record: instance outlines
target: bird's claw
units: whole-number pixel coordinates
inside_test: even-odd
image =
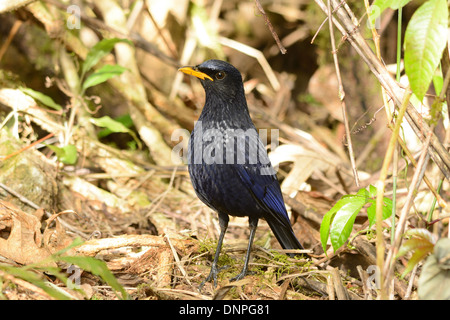
[[[235,281],[237,281],[243,279],[245,276],[247,274],[242,272],[240,273],[236,276],[230,279],[230,282]]]
[[[238,275],[230,279],[230,281],[237,281],[241,280],[247,275],[251,274],[255,274],[255,272],[246,270],[242,270]]]
[[[206,282],[211,282],[209,281],[213,280],[213,287],[215,288],[217,285],[217,276],[219,272],[225,269],[229,268],[228,264],[219,268],[215,265],[214,264],[211,268],[209,275],[205,278],[205,280],[201,283],[199,287],[199,291],[201,291]]]

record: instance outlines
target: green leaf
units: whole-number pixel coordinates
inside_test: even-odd
[[[367,212],[369,221],[369,228],[373,226],[376,221],[376,199],[370,199],[368,202],[372,204],[367,208]],[[382,216],[382,220],[384,220],[392,216],[392,209],[393,203],[392,205],[392,200],[384,196],[383,201]],[[375,198],[376,196],[376,188],[375,190]]]
[[[1,270],[8,274],[21,279],[30,283],[40,288],[52,297],[59,300],[67,300],[71,298],[68,295],[55,288],[50,286],[49,282],[45,281],[41,275],[31,270],[26,270],[25,267],[16,267],[8,266],[0,264],[0,270]]]
[[[383,11],[389,7],[392,9],[396,10],[403,7],[404,6],[412,0],[375,0],[371,6],[370,19],[371,24],[373,25],[375,24],[375,20],[381,15]]]
[[[90,121],[97,126],[106,128],[112,132],[118,132],[127,133],[131,135],[141,149],[142,145],[135,133],[124,125],[123,123],[113,119],[108,116],[103,116],[105,117],[97,118],[91,118]]]
[[[351,231],[353,227],[354,221],[357,215],[366,203],[365,198],[358,196],[353,196],[351,197],[347,197],[340,200],[341,201],[345,200],[346,203],[337,211],[330,228],[330,237],[331,241],[334,251],[335,251],[343,245],[350,235]]]
[[[396,258],[403,256],[409,252],[414,251],[413,255],[411,257],[408,261],[407,266],[405,270],[402,274],[402,278],[403,277],[412,270],[417,263],[424,259],[427,255],[433,251],[436,241],[436,237],[432,233],[425,229],[420,228],[416,229],[412,229],[408,230],[405,234],[406,237],[410,236],[410,238],[404,241],[397,254]]]
[[[43,276],[43,272],[55,276],[63,283],[67,284],[68,280],[66,273],[61,271],[59,267],[53,267],[48,265],[48,261],[57,262],[67,262],[65,263],[76,265],[82,269],[100,277],[104,281],[116,292],[120,293],[120,298],[127,299],[128,295],[124,288],[117,280],[108,268],[105,262],[92,257],[80,256],[63,256],[68,250],[81,244],[83,240],[76,238],[69,246],[55,253],[39,262],[19,267],[0,264],[0,270],[4,271],[5,273],[24,280],[35,285],[43,290],[53,298],[62,300],[71,299],[71,296],[59,287],[45,280]],[[82,291],[81,289],[73,288],[76,290]]]
[[[404,278],[407,274],[413,270],[415,266],[427,256],[430,252],[429,252],[426,250],[416,250],[413,254],[408,261],[407,265],[401,276],[401,278]]]
[[[372,185],[370,185],[369,188],[369,195],[367,195],[371,198],[376,198],[377,196],[377,188]]]
[[[326,254],[327,250],[326,249],[327,241],[329,237],[330,227],[334,217],[337,211],[343,205],[340,205],[338,201],[333,208],[328,211],[323,218],[320,228],[320,236],[323,250]]]
[[[330,229],[333,222],[333,220],[336,214],[339,210],[341,210],[344,205],[348,204],[355,195],[346,195],[336,202],[336,203],[325,215],[322,221],[320,228],[320,234],[323,251],[326,252],[326,246],[328,238],[330,234]]]
[[[371,203],[371,204],[367,209],[368,218],[369,222],[369,228],[374,225],[374,224],[376,221],[376,201],[375,201]]]
[[[356,195],[346,195],[336,202],[336,203],[325,215],[322,221],[320,228],[320,236],[323,250],[326,254],[326,249],[327,241],[330,236],[330,232],[339,232],[334,225],[335,218],[336,214],[342,210],[346,211],[348,208],[343,209],[343,207],[351,205],[354,198],[361,199],[366,199],[360,196]],[[364,192],[361,188],[358,193]],[[334,250],[338,249],[333,245]]]
[[[118,42],[125,42],[132,45],[132,42],[126,39],[112,38],[110,39],[104,39],[92,47],[87,56],[82,66],[82,75],[83,75],[95,66],[99,61],[101,59],[111,52],[111,51]]]
[[[102,125],[102,121],[98,122],[96,121],[101,119],[102,118],[98,119],[92,119],[97,126],[103,127],[106,128],[100,131],[99,130],[98,137],[101,138],[105,137],[114,132],[120,132],[114,129],[115,125],[113,125],[113,128],[110,128],[106,125]],[[112,120],[120,123],[127,128],[130,128],[133,124],[133,122],[129,114],[125,114],[127,115],[120,116]],[[119,131],[121,132],[125,132],[125,131]],[[126,132],[130,132],[131,131],[127,131]]]
[[[346,242],[353,228],[354,221],[357,215],[368,202],[372,205],[367,209],[370,226],[372,226],[375,221],[375,214],[377,190],[374,186],[370,185],[368,190],[362,188],[354,195],[345,195],[325,214],[320,227],[320,236],[323,250],[326,252],[326,248],[328,237],[330,237],[333,248],[335,251]],[[391,216],[392,214],[392,200],[386,197],[383,200],[383,220]]]
[[[79,237],[76,237],[72,242],[71,244],[64,248],[56,252],[51,256],[56,257],[60,256],[65,253],[71,249],[76,247],[82,244],[83,244],[83,240]]]
[[[406,232],[404,236],[410,238],[404,241],[397,254],[397,258],[402,256],[412,250],[428,250],[427,253],[432,251],[436,242],[436,236],[429,231],[425,229],[421,228],[417,228],[415,229],[411,229]]]
[[[99,276],[112,288],[117,292],[121,292],[122,299],[127,299],[128,295],[124,288],[120,284],[108,268],[105,262],[92,257],[80,256],[60,256],[59,259],[68,263],[76,265],[85,270],[95,275]]]
[[[77,150],[75,145],[67,145],[63,147],[59,147],[52,145],[45,145],[55,152],[56,155],[61,162],[67,164],[72,165],[76,163],[78,158],[77,155]]]
[[[405,71],[408,77],[412,91],[416,95],[419,100],[422,100],[431,82],[433,76],[438,65],[447,41],[448,9],[446,0],[429,0],[424,3],[416,10],[408,24],[405,34],[405,52],[404,56],[405,64]]]
[[[127,69],[121,66],[117,65],[106,65],[101,68],[92,74],[88,76],[86,80],[83,82],[82,89],[83,91],[90,87],[97,85],[104,82],[113,77],[121,74]]]
[[[437,241],[437,239],[436,235],[435,235],[428,230],[423,228],[417,228],[413,229],[409,229],[409,230],[405,232],[405,236],[409,236],[416,237],[422,239],[423,239],[434,245]]]
[[[443,76],[441,70],[438,70],[433,76],[433,84],[435,89],[436,95],[440,95],[443,85]]]
[[[24,93],[30,96],[36,100],[49,107],[56,110],[62,110],[62,109],[61,105],[57,104],[52,98],[42,93],[29,88],[18,87]]]
[[[91,118],[90,121],[97,126],[107,128],[111,131],[114,132],[120,132],[124,133],[132,131],[128,128],[122,123],[113,119],[108,116],[104,116],[100,118]]]
[[[414,266],[426,257],[430,253],[433,251],[434,245],[428,242],[420,239],[415,238],[407,240],[405,244],[405,248],[409,247],[413,248],[414,252],[408,261],[407,266],[401,276],[402,278],[406,276],[409,272],[413,270]],[[399,254],[404,252],[403,250],[399,253]]]

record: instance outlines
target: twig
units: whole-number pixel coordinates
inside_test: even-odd
[[[262,52],[252,47],[231,39],[219,35],[218,39],[221,44],[239,51],[249,56],[256,58],[259,63],[263,69],[266,75],[274,90],[277,91],[280,89],[280,84],[271,67],[267,60],[264,56]]]
[[[0,182],[0,187],[18,199],[25,204],[36,210],[40,209],[40,207],[36,204],[24,196]]]
[[[0,61],[2,60],[3,56],[5,53],[11,42],[18,31],[21,25],[22,25],[22,21],[20,20],[16,20],[13,25],[10,31],[6,40],[0,48]]]
[[[417,168],[417,162],[414,157],[412,153],[409,150],[406,144],[402,139],[400,135],[398,137],[398,143],[401,147],[403,151],[410,161],[413,166]],[[432,192],[434,196],[437,200],[440,206],[446,205],[445,204],[445,202],[436,190],[426,175],[425,174],[423,179],[426,184],[431,192]],[[390,125],[389,123],[389,127],[392,131],[394,128],[391,123]]]
[[[177,167],[174,167],[171,178],[170,179],[169,184],[166,190],[156,198],[153,202],[156,202],[156,204],[152,206],[150,210],[145,214],[145,217],[150,217],[161,204],[164,199],[167,195],[172,189],[173,187],[173,183],[176,175]]]
[[[381,56],[380,45],[380,37],[375,27],[370,24],[373,39],[375,46],[377,58],[381,61],[382,60]],[[384,103],[385,109],[389,123],[392,119],[392,111],[390,107],[389,109],[389,101],[387,97],[386,92],[383,86],[381,86],[382,98]],[[369,16],[369,4],[368,0],[364,0],[367,16]],[[369,22],[370,23],[370,17],[368,20]]]
[[[390,75],[382,63],[374,54],[354,23],[355,18],[351,11],[341,7],[342,0],[331,0],[334,7],[337,8],[336,12],[337,18],[332,17],[333,22],[346,39],[352,46],[357,53],[364,61],[375,76],[384,88],[395,104],[400,105],[405,91]],[[432,133],[430,153],[433,160],[448,180],[450,180],[450,155],[439,140],[434,133]],[[424,141],[431,130],[411,103],[407,107],[405,118],[421,141]],[[326,13],[328,12],[327,7],[322,0],[315,0],[319,7]]]
[[[395,258],[401,245],[402,239],[402,235],[405,229],[407,217],[413,202],[417,187],[421,181],[429,158],[429,154],[427,151],[429,147],[431,139],[431,134],[429,134],[425,144],[423,146],[421,155],[418,162],[417,168],[412,179],[410,188],[403,207],[401,211],[398,223],[395,234],[395,241],[391,247],[386,258],[386,261],[382,272],[385,276],[384,283],[382,281],[382,288],[385,283],[387,291],[387,286],[390,282],[393,273]]]
[[[22,202],[34,209],[37,210],[41,208],[41,207],[36,204],[35,203],[4,184],[0,182],[0,187],[9,193],[17,198]],[[67,229],[81,236],[85,239],[88,238],[88,235],[80,231],[74,227],[67,223],[61,219],[59,219],[59,222]],[[45,214],[48,218],[52,217],[52,214],[46,210],[44,210]]]
[[[335,300],[335,291],[333,285],[333,278],[331,274],[330,274],[326,277],[327,281],[327,285],[326,287],[328,295],[328,299],[331,300]]]
[[[319,33],[323,26],[326,22],[328,19],[328,15],[322,22],[318,29],[312,38],[310,43],[313,44],[315,40],[315,39]]]
[[[132,32],[128,35],[121,31],[116,28],[109,26],[104,22],[98,19],[90,17],[82,11],[79,11],[80,18],[86,25],[94,30],[103,30],[108,32],[115,37],[126,38],[134,42],[135,46],[143,50],[159,59],[161,61],[167,64],[176,68],[180,67],[177,61],[172,58],[161,51],[158,47],[141,37],[138,33]],[[44,1],[62,10],[67,12],[68,5],[65,4],[56,0],[46,0]]]
[[[332,14],[330,0],[328,0],[328,11],[330,35],[332,48],[332,51],[339,89],[339,98],[341,102],[341,105],[344,123],[347,140],[348,149],[351,165],[357,189],[360,185],[357,168],[356,167],[355,160],[352,143],[348,121],[346,113],[345,94],[344,88],[342,82],[339,65],[336,49],[334,37],[334,30],[333,26],[332,19],[330,18]]]
[[[176,264],[184,277],[186,281],[190,286],[191,284],[191,283],[188,278],[188,276],[179,258],[176,250],[171,241],[169,236],[166,233],[165,237],[171,249],[173,256],[175,260]]]
[[[260,0],[255,0],[255,3],[258,9],[261,13],[263,16],[264,20],[270,31],[279,48],[281,53],[284,54],[287,52],[286,48],[283,46],[280,40],[271,23],[265,12],[265,11],[259,1]]]
[[[41,296],[44,298],[49,300],[53,297],[47,293],[41,288],[33,284],[32,283],[16,277],[8,273],[1,270],[0,271],[0,277],[6,280],[10,281],[16,285],[22,287],[26,290]]]
[[[315,40],[315,39],[324,25],[327,21],[329,17],[328,18],[328,14],[322,22],[318,29],[312,38],[310,43],[313,44]],[[334,14],[335,12],[338,8],[335,8],[332,13]]]
[[[26,150],[52,137],[53,135],[54,137],[54,133],[50,133],[44,137],[26,146],[25,147],[10,154],[5,156],[0,156],[0,160],[3,161],[4,161]]]
[[[174,46],[173,42],[169,41],[165,35],[164,35],[163,31],[158,24],[158,23],[154,18],[152,14],[150,9],[149,9],[146,4],[147,9],[146,12],[150,18],[150,19],[154,25],[159,35],[163,41],[166,47],[174,59],[178,59],[178,55],[176,49]]]
[[[338,269],[334,267],[331,271],[331,275],[336,293],[338,300],[350,300],[350,298],[347,291],[344,286],[343,286],[341,277]]]
[[[372,295],[370,287],[367,285],[368,281],[367,281],[369,278],[367,272],[364,270],[362,268],[359,264],[356,268],[362,282],[362,286],[364,294],[366,300],[372,300]]]
[[[412,93],[409,89],[405,94],[402,105],[398,114],[394,129],[392,133],[383,163],[379,179],[377,183],[376,215],[376,226],[377,242],[376,246],[377,250],[377,265],[380,271],[380,280],[383,286],[385,274],[383,271],[385,248],[382,230],[382,214],[385,183],[390,165],[393,155],[404,115]],[[381,299],[385,299],[387,294],[382,285],[381,292]]]
[[[410,298],[416,275],[419,264],[416,264],[413,269],[410,277],[408,285],[407,290],[404,297],[405,300],[409,300]]]
[[[391,223],[391,244],[395,242],[395,231],[396,209],[397,187],[398,166],[398,162],[399,152],[396,142],[395,149],[395,150],[393,158],[393,166],[392,177],[393,183],[392,198],[392,202],[394,205],[392,206]]]

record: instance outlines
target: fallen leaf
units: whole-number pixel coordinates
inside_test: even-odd
[[[40,230],[41,224],[37,217],[22,211],[14,205],[4,201],[0,201],[0,210],[5,217],[9,215],[12,221],[11,231],[7,239],[0,238],[0,255],[21,264],[28,264],[40,261],[48,257],[51,253],[49,249],[42,246],[42,240],[43,238]]]

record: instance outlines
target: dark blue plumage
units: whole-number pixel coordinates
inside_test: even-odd
[[[303,249],[295,236],[290,223],[278,181],[263,144],[249,115],[240,72],[230,64],[219,60],[209,60],[195,67],[184,67],[179,70],[199,78],[205,90],[205,105],[192,133],[189,143],[188,166],[191,179],[195,192],[203,202],[218,213],[221,232],[211,272],[205,281],[214,280],[215,285],[218,271],[217,263],[224,235],[228,225],[229,216],[249,216],[250,234],[249,244],[243,270],[234,280],[243,278],[247,271],[251,247],[259,219],[265,219],[282,247],[286,249]]]

